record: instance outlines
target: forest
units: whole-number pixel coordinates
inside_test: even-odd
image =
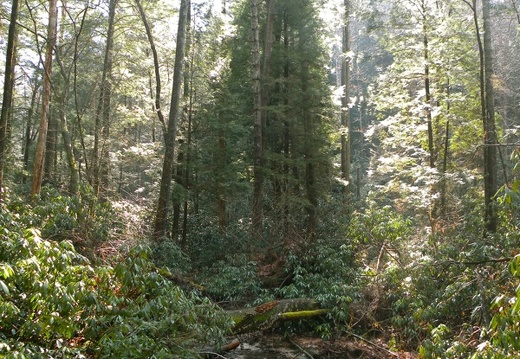
[[[0,358],[312,358],[491,359],[520,358],[520,0],[13,0],[0,2],[0,81],[3,85],[0,119]],[[273,349],[275,344],[284,346],[291,353]]]

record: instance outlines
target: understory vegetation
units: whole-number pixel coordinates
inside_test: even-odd
[[[513,358],[520,353],[518,337],[520,308],[520,257],[517,253],[519,239],[517,207],[518,190],[514,189],[499,192],[504,231],[485,239],[472,226],[475,214],[470,214],[443,232],[423,234],[411,219],[373,201],[353,212],[348,226],[321,229],[327,234],[304,246],[289,245],[289,250],[255,248],[253,256],[235,249],[231,239],[216,251],[214,238],[205,234],[193,239],[197,244],[195,251],[183,251],[176,243],[164,242],[157,246],[134,234],[145,228],[146,210],[118,203],[98,202],[88,196],[76,197],[56,194],[30,206],[12,193],[3,205],[1,217],[0,294],[0,353],[4,358],[112,357],[198,358],[205,348],[220,346],[232,333],[232,321],[222,308],[246,307],[281,298],[314,298],[331,311],[323,319],[288,323],[274,329],[283,333],[312,333],[329,339],[352,331],[362,335],[386,338],[392,351],[417,350],[421,358]],[[192,280],[196,285],[178,283],[172,279],[173,274]],[[241,236],[247,244],[248,231],[237,231],[230,237]],[[341,236],[330,237],[342,228],[346,230]]]

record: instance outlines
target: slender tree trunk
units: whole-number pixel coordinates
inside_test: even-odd
[[[344,191],[347,205],[350,200],[351,188],[351,168],[350,164],[351,160],[351,122],[349,105],[350,99],[350,59],[349,55],[350,49],[350,0],[344,0],[344,20],[342,44],[343,59],[342,63],[341,84],[344,90],[342,100],[341,123],[342,127],[341,140],[341,175],[344,182]]]
[[[69,170],[69,185],[68,189],[69,193],[75,195],[79,194],[79,167],[74,155],[74,150],[72,141],[72,137],[68,129],[67,116],[67,106],[70,94],[69,87],[70,89],[70,76],[67,72],[61,60],[60,51],[57,51],[56,62],[58,63],[63,80],[63,87],[60,94],[55,102],[59,108],[59,118],[60,122],[59,125],[62,137],[66,158]],[[77,60],[76,54],[73,61]],[[76,36],[76,42],[78,37]]]
[[[447,210],[447,180],[446,176],[448,164],[449,151],[450,141],[450,121],[451,101],[450,96],[451,92],[450,85],[450,81],[448,77],[447,92],[447,112],[445,128],[444,141],[444,153],[442,167],[442,176],[440,205],[441,207],[441,212],[440,214],[442,218],[445,218]]]
[[[56,169],[57,171],[57,148],[58,120],[56,116],[56,107],[54,106],[54,102],[53,100],[49,108],[48,125],[48,131],[45,149],[44,174],[44,178],[45,182],[52,184],[56,184],[57,176]]]
[[[3,199],[3,186],[4,170],[7,152],[7,136],[9,120],[12,104],[13,94],[15,82],[15,65],[17,32],[18,6],[18,0],[13,0],[12,5],[8,37],[4,78],[4,86],[2,108],[0,115],[0,204]]]
[[[289,114],[285,112],[283,142],[284,163],[283,170],[282,191],[284,196],[283,211],[283,216],[284,238],[288,238],[290,230],[290,207],[289,203],[290,189],[289,179],[290,169],[289,163],[290,157],[290,137],[291,132],[290,123],[288,119]],[[289,51],[289,39],[288,16],[286,9],[284,12],[283,26],[285,59],[284,60],[284,105],[286,109],[289,109],[289,76],[290,72]]]
[[[484,175],[485,197],[485,225],[487,233],[493,233],[497,231],[498,221],[495,202],[493,198],[497,191],[497,143],[498,143],[495,123],[494,104],[493,73],[493,58],[491,36],[491,30],[490,9],[489,0],[482,0],[483,22],[483,28],[484,34],[483,41],[484,57],[485,91],[484,136]]]
[[[426,17],[427,16],[423,15],[423,50],[424,72],[424,83],[425,97],[424,97],[428,136],[429,165],[431,168],[435,168],[435,152],[434,145],[433,124],[432,119],[431,100],[430,77],[429,52],[429,45],[427,29]],[[427,9],[423,5],[423,14],[425,14]]]
[[[112,76],[113,54],[115,14],[117,0],[110,0],[109,7],[107,37],[101,86],[100,96],[96,114],[94,147],[93,156],[91,163],[93,167],[93,186],[96,194],[102,197],[106,196],[108,189],[110,160],[109,155],[110,116],[111,110]]]
[[[186,190],[190,190],[191,186],[190,180],[191,162],[192,140],[192,131],[193,109],[193,95],[192,86],[190,86],[190,90],[188,112],[187,142],[186,145],[186,154],[185,175],[184,182]],[[183,207],[183,220],[182,229],[181,244],[182,248],[187,248],[188,244],[187,236],[188,228],[188,199],[185,197]]]
[[[314,239],[317,225],[318,191],[316,182],[315,157],[314,149],[310,140],[312,138],[314,127],[312,124],[312,117],[306,104],[311,102],[308,86],[308,63],[304,62],[302,66],[302,82],[303,110],[304,143],[305,177],[305,185],[308,204],[306,205],[307,219],[307,232],[311,241]]]
[[[27,115],[26,125],[25,130],[23,150],[23,165],[24,173],[22,179],[22,183],[26,183],[27,179],[27,174],[29,170],[29,162],[30,148],[32,141],[33,143],[32,128],[33,118],[35,110],[39,103],[39,91],[40,85],[37,79],[32,91],[31,102]]]
[[[182,82],[182,73],[184,58],[186,35],[186,27],[188,7],[188,0],[181,0],[177,37],[176,52],[175,56],[173,84],[167,130],[165,134],[165,149],[160,189],[155,219],[153,236],[155,240],[161,240],[166,234],[169,206],[173,168],[173,162],[175,151],[175,146],[177,123],[180,113],[180,102]]]
[[[149,23],[143,8],[141,4],[140,0],[135,0],[142,21],[145,28],[147,37],[149,42],[154,63],[155,83],[156,81],[155,90],[155,104],[154,110],[156,113],[159,121],[165,130],[166,125],[161,105],[161,94],[162,88],[161,84],[160,69],[158,54],[156,49],[152,31]]]
[[[57,0],[49,0],[49,14],[47,34],[47,40],[44,66],[44,70],[42,88],[42,107],[40,115],[40,120],[39,129],[34,162],[33,178],[31,192],[31,197],[34,198],[38,197],[41,191],[42,182],[45,157],[45,149],[48,127],[48,119],[51,96],[51,82],[53,55],[53,51],[56,43],[57,21]]]
[[[251,12],[252,51],[252,69],[253,99],[254,103],[253,108],[253,115],[254,119],[253,124],[254,131],[253,148],[253,189],[252,212],[252,224],[253,238],[260,239],[263,237],[263,171],[262,167],[263,161],[263,131],[262,124],[261,101],[262,97],[261,90],[260,54],[259,33],[258,6],[257,0],[250,0]]]
[[[117,0],[110,0],[109,7],[109,24],[107,34],[107,45],[104,62],[104,72],[106,71],[103,83],[104,90],[103,93],[102,128],[102,141],[100,165],[100,185],[99,192],[103,198],[109,190],[110,162],[110,143],[111,113],[112,89],[113,50],[115,27],[115,15],[117,3]]]
[[[271,73],[271,64],[273,40],[274,35],[273,32],[275,12],[275,0],[269,0],[268,5],[268,10],[266,26],[264,46],[263,69],[262,67],[261,82],[262,86],[261,95],[261,109],[262,127],[262,131],[265,131],[266,126],[269,113],[268,110],[270,95],[271,83],[270,79]],[[266,144],[266,139],[263,134],[263,142],[262,146],[265,150]]]

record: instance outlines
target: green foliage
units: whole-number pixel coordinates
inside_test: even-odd
[[[55,242],[42,239],[37,230],[25,230],[17,223],[18,217],[5,209],[0,217],[0,356],[8,358],[25,358],[62,357],[81,358],[91,355],[101,358],[138,358],[155,356],[164,358],[179,357],[198,357],[197,347],[220,340],[230,326],[230,320],[206,299],[186,294],[154,270],[155,266],[148,258],[150,250],[141,246],[131,250],[125,258],[114,266],[93,267],[87,259],[77,253],[70,241]]]
[[[214,263],[204,274],[204,283],[209,293],[214,297],[221,300],[232,301],[252,301],[261,291],[261,285],[258,276],[257,264],[252,261],[248,261],[245,255],[228,255],[225,260],[221,260]]]
[[[165,240],[158,243],[152,244],[153,258],[158,267],[165,267],[172,271],[177,271],[181,273],[188,273],[191,269],[190,260],[188,257],[176,243],[170,240]]]
[[[12,211],[22,214],[19,221],[27,227],[40,228],[42,237],[50,239],[61,240],[67,239],[73,241],[76,247],[85,250],[96,246],[108,240],[111,234],[118,231],[120,226],[116,219],[116,213],[111,206],[111,202],[100,202],[86,187],[80,196],[72,196],[63,194],[54,188],[46,186],[42,188],[41,199],[31,207],[26,202],[24,198],[14,198],[9,203],[9,207]]]
[[[356,274],[357,264],[355,260],[355,241],[345,240],[317,240],[300,252],[294,251],[288,254],[286,259],[285,268],[289,284],[275,290],[275,296],[286,298],[314,298],[318,300],[323,308],[330,308],[329,319],[322,323],[313,322],[312,330],[323,337],[328,337],[347,325],[351,319],[349,310],[350,304],[360,296],[361,282]],[[308,323],[289,323],[286,330],[292,331]]]

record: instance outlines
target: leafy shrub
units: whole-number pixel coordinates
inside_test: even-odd
[[[108,240],[111,234],[120,229],[120,224],[117,220],[116,213],[109,202],[98,201],[93,194],[86,190],[79,196],[62,194],[57,189],[49,187],[43,187],[40,200],[31,206],[22,198],[14,198],[9,204],[9,209],[14,213],[20,213],[19,222],[29,228],[39,228],[43,238],[59,240],[67,239],[73,241],[77,249],[82,249],[82,252],[93,248]]]
[[[329,337],[349,324],[350,318],[350,303],[359,297],[361,282],[356,274],[356,265],[354,253],[354,242],[346,240],[316,240],[303,251],[292,251],[286,258],[285,270],[290,283],[275,290],[275,296],[286,298],[314,298],[319,301],[322,307],[332,309],[327,320],[323,322],[306,323],[305,321],[298,323],[287,323],[284,329],[290,332],[296,330],[309,329],[323,337]],[[309,323],[313,325],[308,327]]]
[[[93,355],[99,358],[141,358],[146,357],[169,358],[173,357],[198,358],[197,347],[220,340],[231,325],[230,320],[211,303],[194,295],[188,295],[155,271],[153,263],[148,259],[151,250],[143,247],[133,249],[126,258],[114,266],[93,267],[87,259],[77,253],[70,241],[55,242],[42,239],[37,230],[23,230],[17,221],[17,216],[6,210],[1,212],[0,221],[0,357],[11,358],[50,358],[57,357],[82,358]]]
[[[230,255],[227,259],[215,262],[213,266],[203,273],[204,278],[202,282],[206,287],[210,295],[218,300],[231,301],[249,301],[254,300],[257,295],[261,292],[261,285],[257,273],[257,264],[253,261],[248,261],[245,255],[232,256]]]

